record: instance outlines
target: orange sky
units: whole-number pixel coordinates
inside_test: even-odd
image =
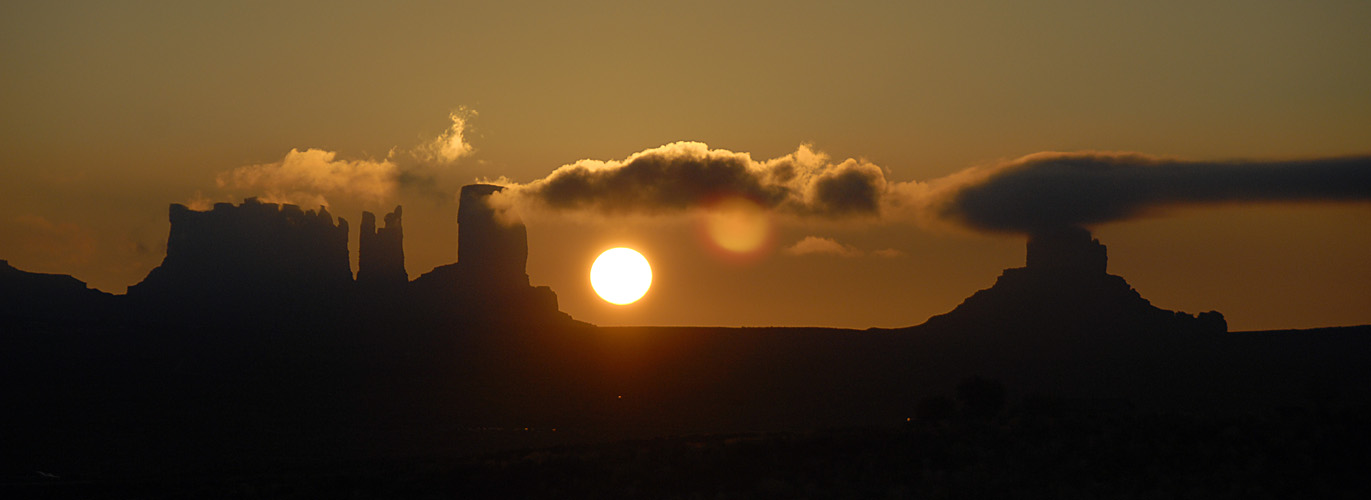
[[[852,157],[880,166],[889,182],[924,181],[1042,151],[1127,151],[1197,160],[1308,158],[1371,153],[1371,31],[1371,4],[1351,2],[1150,2],[1140,5],[1102,5],[1096,2],[961,2],[946,7],[884,2],[640,3],[359,4],[272,2],[206,6],[184,3],[8,3],[0,7],[0,132],[0,256],[23,270],[72,274],[101,289],[121,293],[161,260],[167,231],[166,204],[232,201],[255,195],[307,203],[324,201],[355,228],[363,209],[381,212],[403,203],[410,277],[456,259],[455,191],[478,177],[529,183],[580,159],[612,161],[678,141],[697,141],[764,160],[795,153],[803,143],[837,161]],[[753,259],[724,259],[705,242],[692,213],[603,217],[556,213],[528,215],[531,282],[552,286],[572,317],[600,324],[904,326],[946,311],[1023,260],[1023,238],[930,228],[900,217],[855,221],[777,216],[773,244]],[[1110,254],[1110,267],[1160,307],[1196,312],[1219,309],[1235,330],[1371,324],[1371,204],[1241,204],[1168,210],[1158,216],[1094,227]],[[621,245],[636,247],[654,264],[654,288],[637,304],[613,307],[594,296],[586,275],[599,250]],[[828,238],[842,251],[801,254],[783,251],[809,237]]]

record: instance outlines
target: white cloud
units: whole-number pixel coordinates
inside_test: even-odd
[[[858,257],[869,256],[885,258],[891,258],[905,255],[900,251],[892,248],[888,248],[867,252],[853,246],[841,243],[831,238],[814,236],[807,236],[794,244],[781,250],[783,253],[794,256],[813,255],[828,255],[842,257]]]
[[[241,167],[220,174],[215,181],[221,189],[252,192],[269,202],[292,203],[306,206],[327,205],[329,196],[338,196],[376,204],[386,203],[394,194],[398,184],[399,166],[389,158],[382,160],[338,160],[336,152],[310,148],[303,151],[292,149],[281,161]]]
[[[452,125],[440,135],[432,140],[415,148],[414,154],[422,159],[430,161],[449,163],[471,154],[474,150],[473,146],[466,139],[466,130],[470,119],[476,117],[477,111],[463,107],[450,113]]]
[[[476,116],[476,111],[463,107],[449,114],[452,125],[436,137],[411,148],[394,148],[382,159],[340,159],[338,152],[314,148],[292,149],[279,161],[245,166],[222,172],[215,179],[221,195],[227,195],[230,200],[241,197],[259,197],[263,202],[293,204],[308,207],[338,203],[355,203],[377,207],[392,203],[401,189],[417,190],[431,194],[456,190],[453,162],[471,154],[475,150],[467,140],[467,130],[470,120]],[[187,205],[199,209],[208,208],[215,199],[198,191]]]
[[[786,254],[798,256],[805,255],[831,255],[843,257],[860,257],[865,253],[854,247],[840,243],[833,239],[829,238],[813,236],[807,236],[798,242],[781,250]]]

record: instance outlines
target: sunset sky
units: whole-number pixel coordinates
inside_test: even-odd
[[[1024,228],[1037,223],[1033,191],[1023,207],[996,211],[1013,194],[1065,162],[1091,169],[1122,165],[1122,176],[1068,185],[1049,194],[1099,202],[1082,222],[1109,248],[1109,267],[1159,307],[1192,312],[1219,310],[1235,330],[1371,324],[1371,204],[1362,185],[1371,136],[1371,2],[1294,2],[548,2],[319,2],[5,2],[0,16],[0,258],[25,271],[72,274],[101,290],[121,294],[160,262],[166,249],[168,203],[201,206],[253,196],[327,208],[350,222],[353,263],[361,211],[385,212],[403,204],[407,266],[410,278],[456,260],[456,192],[479,178],[510,185],[529,231],[529,279],[557,291],[562,311],[595,324],[908,326],[947,311],[1024,259]],[[638,249],[653,264],[653,286],[640,301],[620,307],[597,298],[587,276],[597,254],[616,245]],[[767,230],[754,251],[730,252],[709,236],[710,212],[722,203],[753,207]],[[742,169],[748,202],[717,193],[701,172],[648,168],[675,158]],[[617,192],[552,188],[580,170],[587,177],[632,167],[648,172]],[[1003,172],[1027,172],[947,207],[940,187],[971,185]],[[1183,187],[1140,199],[1130,188],[1157,194],[1132,168],[1166,168]],[[851,190],[823,191],[825,179],[870,180],[875,199]]]

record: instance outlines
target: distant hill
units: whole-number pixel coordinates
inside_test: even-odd
[[[90,288],[83,282],[69,275],[33,273],[17,269],[4,260],[0,260],[0,325],[10,324],[15,325],[31,322],[46,324],[71,322],[82,323],[109,321],[115,307],[112,295]]]

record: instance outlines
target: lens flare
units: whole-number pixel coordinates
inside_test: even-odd
[[[704,233],[711,244],[723,251],[736,257],[748,257],[757,255],[769,245],[772,234],[772,225],[768,211],[757,203],[744,197],[728,196],[706,206],[703,218]]]

